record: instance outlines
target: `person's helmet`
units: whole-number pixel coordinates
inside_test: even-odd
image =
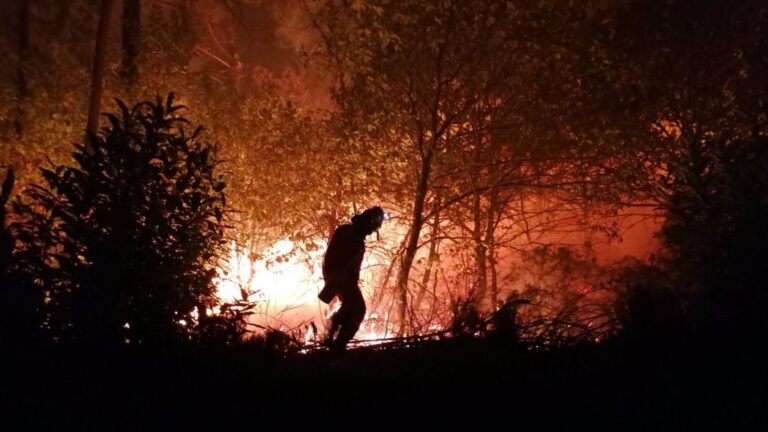
[[[368,209],[358,215],[352,216],[352,222],[354,226],[358,227],[368,234],[378,230],[384,221],[388,219],[389,215],[380,207],[376,206]]]

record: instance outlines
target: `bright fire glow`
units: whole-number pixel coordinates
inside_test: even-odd
[[[264,258],[253,260],[246,251],[239,251],[235,244],[231,243],[229,258],[227,264],[218,269],[218,276],[215,280],[218,298],[224,302],[232,302],[240,300],[256,302],[269,302],[279,306],[288,307],[302,305],[316,300],[317,293],[322,286],[322,276],[320,266],[315,264],[313,272],[307,264],[301,262],[299,257],[292,255],[294,244],[288,240],[280,240],[265,251]],[[322,262],[323,249],[310,255],[309,259],[318,263]]]
[[[217,276],[214,280],[217,290],[217,296],[222,303],[247,302],[254,305],[255,313],[248,319],[251,324],[287,331],[298,330],[306,344],[323,340],[328,320],[341,304],[335,300],[328,306],[316,298],[324,283],[322,276],[322,262],[326,247],[325,243],[311,252],[299,251],[299,245],[287,239],[279,240],[255,258],[232,242],[226,262],[217,269]],[[368,305],[368,313],[355,338],[357,341],[382,339],[391,336],[384,328],[392,329],[394,325],[371,310],[370,300],[378,281],[378,275],[386,270],[389,260],[383,254],[371,252],[373,235],[369,241],[361,271],[360,285]],[[317,335],[311,327],[312,322],[317,323]]]

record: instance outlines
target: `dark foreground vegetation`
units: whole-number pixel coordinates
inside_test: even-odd
[[[93,352],[56,350],[31,355],[14,352],[2,357],[2,402],[4,423],[12,422],[14,430],[45,428],[53,430],[148,430],[194,428],[223,430],[232,427],[275,430],[308,427],[323,429],[457,426],[575,430],[591,429],[622,430],[763,430],[767,425],[768,382],[764,355],[750,348],[755,340],[734,339],[716,341],[690,337],[640,346],[619,341],[597,345],[578,346],[548,351],[526,351],[522,347],[500,346],[481,340],[452,340],[403,349],[380,351],[370,348],[356,349],[339,356],[318,352],[281,358],[256,350],[209,353],[192,352],[161,356],[134,351]]]

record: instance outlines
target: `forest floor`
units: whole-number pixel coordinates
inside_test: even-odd
[[[768,369],[765,355],[756,349],[746,350],[738,343],[714,345],[686,340],[644,345],[617,342],[538,351],[476,339],[453,339],[394,349],[360,348],[337,354],[321,351],[287,357],[250,351],[160,356],[134,352],[85,354],[80,352],[5,353],[0,361],[0,428],[4,430],[155,430],[203,429],[207,430],[246,429],[375,429],[449,426],[452,431],[463,425],[479,431],[484,426],[503,429],[590,430],[768,430]]]

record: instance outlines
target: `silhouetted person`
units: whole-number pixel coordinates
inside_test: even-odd
[[[523,299],[519,298],[519,292],[513,291],[507,298],[505,302],[494,313],[491,318],[491,322],[494,327],[494,331],[493,335],[497,340],[508,343],[517,343],[519,340],[519,330],[517,320],[518,308],[522,305],[531,304],[530,300]]]
[[[379,229],[387,215],[380,207],[373,207],[353,217],[351,224],[345,224],[338,227],[333,234],[324,258],[323,267],[323,274],[326,284],[319,296],[322,301],[329,303],[337,295],[340,299],[342,304],[340,308],[331,318],[331,325],[326,341],[332,350],[344,350],[347,344],[355,335],[365,315],[366,309],[364,300],[358,284],[360,270],[365,250],[365,237]]]
[[[482,324],[476,305],[471,297],[466,298],[468,299],[460,299],[452,306],[453,312],[453,317],[451,325],[451,331],[455,336],[462,335],[472,335],[478,330],[480,330]]]

